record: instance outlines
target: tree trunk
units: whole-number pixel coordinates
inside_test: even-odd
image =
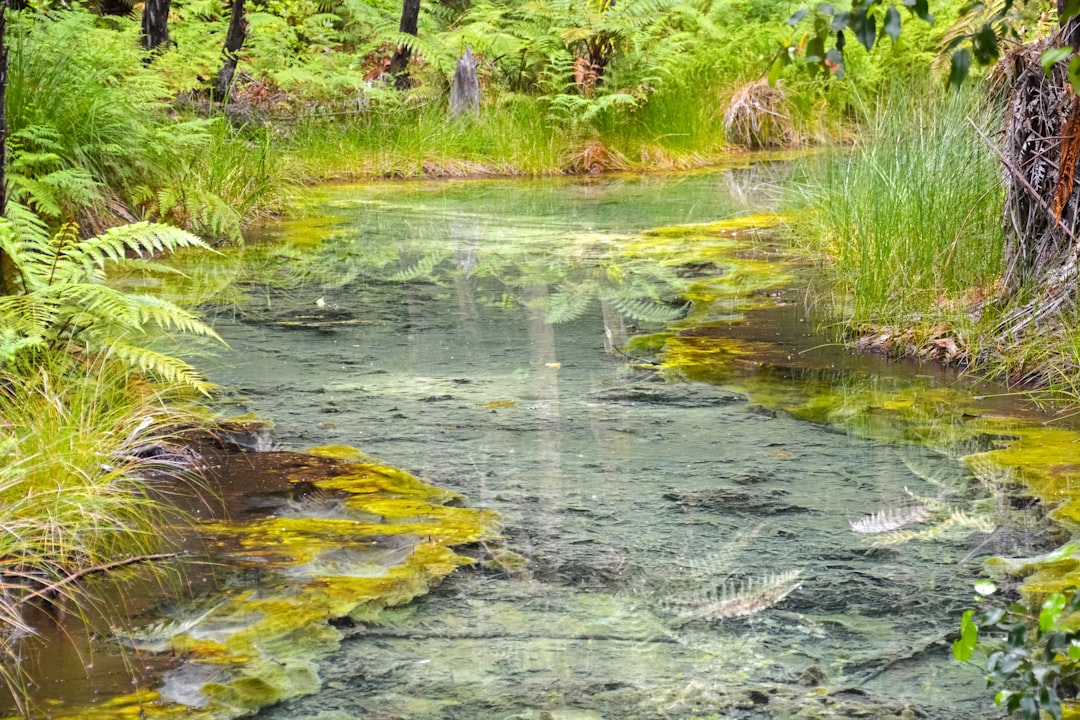
[[[171,0],[146,0],[142,16],[142,44],[145,50],[153,50],[163,45],[167,46],[169,42],[168,21]]]
[[[1002,156],[1005,167],[1005,289],[1007,296],[1029,291],[1034,299],[1006,316],[999,329],[1001,335],[1015,339],[1032,331],[1046,331],[1057,325],[1064,313],[1077,307],[1080,212],[1080,193],[1076,193],[1080,155],[1080,101],[1070,87],[1065,62],[1055,63],[1048,77],[1040,62],[1044,49],[1071,43],[1073,18],[1053,36],[1007,56],[1013,78],[1005,117]]]
[[[391,61],[388,72],[395,77],[395,85],[400,90],[404,90],[410,87],[411,83],[407,69],[411,54],[409,47],[405,45],[399,45]],[[420,0],[404,0],[402,14],[399,27],[400,32],[414,36],[418,34],[418,18],[420,7]]]
[[[471,53],[471,49],[467,45],[465,55],[458,59],[452,85],[450,98],[451,112],[455,116],[468,111],[478,112],[480,105],[480,90],[476,72],[477,62]]]
[[[223,51],[223,63],[218,75],[213,91],[214,98],[221,101],[225,101],[230,93],[238,61],[238,52],[242,47],[247,35],[248,29],[244,7],[244,0],[233,0],[229,25]]]

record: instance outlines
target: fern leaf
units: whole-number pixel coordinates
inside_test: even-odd
[[[130,367],[138,368],[141,373],[150,377],[156,377],[169,382],[187,386],[205,395],[209,395],[217,387],[208,381],[192,366],[183,360],[158,352],[116,341],[105,354],[114,356]]]
[[[801,585],[799,570],[787,572],[744,581],[740,583],[725,583],[703,594],[668,599],[667,604],[686,608],[678,613],[676,624],[682,624],[698,619],[719,619],[748,616],[769,608],[778,603]]]
[[[436,251],[426,255],[412,265],[401,271],[390,276],[389,280],[403,282],[431,276],[432,272],[449,256],[449,253],[444,251]]]
[[[555,325],[573,321],[584,315],[592,300],[593,294],[589,288],[582,290],[574,290],[563,292],[559,292],[546,298],[545,321],[549,324]]]
[[[915,505],[907,507],[887,508],[850,523],[852,531],[863,534],[879,534],[896,530],[904,526],[924,521],[930,516],[930,509],[924,505]]]

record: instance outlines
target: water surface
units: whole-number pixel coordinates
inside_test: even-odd
[[[502,514],[505,540],[473,548],[482,566],[457,572],[434,593],[411,606],[347,628],[348,641],[320,663],[323,691],[264,710],[259,717],[469,718],[834,717],[980,718],[988,697],[981,678],[950,660],[948,644],[984,555],[1004,549],[990,527],[959,527],[924,541],[885,545],[852,530],[851,522],[885,508],[908,508],[928,497],[991,516],[987,492],[952,453],[867,440],[778,412],[720,385],[691,382],[648,364],[647,352],[620,351],[631,336],[665,329],[689,312],[682,298],[707,278],[732,278],[725,300],[697,319],[714,335],[747,337],[817,368],[821,383],[866,383],[895,371],[883,363],[830,350],[797,355],[820,340],[811,337],[796,292],[786,296],[760,274],[746,280],[735,266],[774,258],[770,236],[745,230],[724,233],[728,260],[703,262],[641,251],[649,228],[729,219],[769,210],[757,183],[781,171],[759,168],[676,177],[530,182],[406,183],[321,190],[307,218],[268,228],[262,246],[248,249],[248,267],[218,287],[216,327],[232,348],[213,362],[212,379],[232,389],[232,406],[273,419],[276,441],[291,449],[335,443],[352,445]],[[775,586],[779,602],[753,601]],[[926,388],[952,381],[940,376],[918,381]],[[745,614],[731,611],[745,597]]]

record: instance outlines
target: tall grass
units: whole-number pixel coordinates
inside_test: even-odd
[[[168,442],[167,431],[185,418],[167,400],[166,394],[119,370],[106,358],[88,366],[73,358],[57,355],[35,369],[0,372],[0,434],[4,460],[0,465],[0,671],[17,702],[22,694],[17,653],[19,637],[34,631],[23,618],[29,605],[73,608],[77,613],[95,600],[86,594],[83,579],[99,570],[113,570],[163,551],[161,511],[149,494],[144,476],[151,466],[163,469],[162,463],[142,456],[141,448]]]
[[[1001,215],[1003,197],[998,160],[970,125],[969,118],[991,135],[999,123],[998,110],[985,102],[975,87],[959,94],[908,87],[896,87],[867,110],[853,146],[828,148],[822,157],[808,159],[802,168],[803,179],[792,204],[811,209],[810,219],[797,230],[804,244],[830,259],[829,292],[823,295],[832,307],[830,313],[852,327],[895,324],[907,325],[956,321],[979,291],[988,292],[1001,272],[1003,238]]]

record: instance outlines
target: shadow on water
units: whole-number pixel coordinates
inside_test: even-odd
[[[990,456],[1008,445],[1011,431],[988,420],[1015,409],[974,401],[949,373],[892,364],[820,345],[788,288],[797,273],[769,229],[780,221],[752,187],[762,177],[782,181],[782,166],[707,174],[565,182],[414,183],[320,189],[306,218],[266,228],[264,242],[221,258],[191,257],[185,284],[157,290],[203,301],[232,350],[214,361],[213,379],[230,388],[231,409],[274,419],[276,441],[288,449],[331,444],[357,446],[502,516],[502,531],[458,550],[479,560],[409,606],[377,608],[334,623],[343,640],[305,656],[320,683],[318,692],[261,710],[264,718],[671,718],[982,717],[989,703],[981,676],[951,661],[948,642],[986,555],[1028,553],[1050,544],[1005,471],[995,474]],[[260,513],[305,512],[259,492]],[[324,563],[350,552],[344,543]]]

